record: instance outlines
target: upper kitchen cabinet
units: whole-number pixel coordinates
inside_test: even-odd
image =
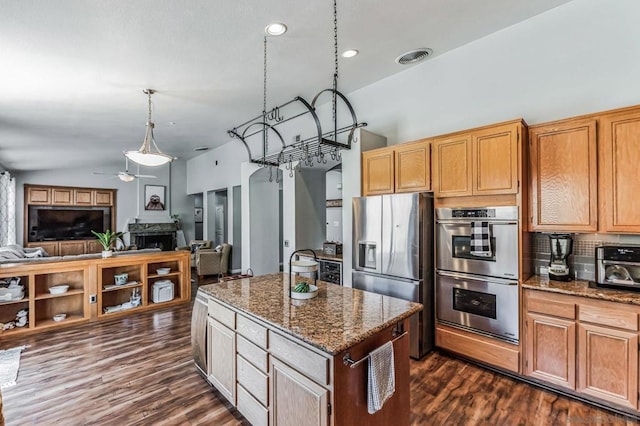
[[[636,200],[640,186],[640,174],[637,169],[640,164],[640,107],[605,114],[601,115],[599,132],[600,144],[599,159],[600,163],[599,178],[601,203],[600,208],[600,230],[605,232],[628,233],[640,233],[640,211],[637,207]]]
[[[438,140],[434,142],[434,193],[436,197],[443,197],[472,195],[472,174],[471,170],[472,162],[472,149],[471,136],[467,134],[463,134],[456,137]]]
[[[396,193],[407,192],[422,192],[431,190],[431,143],[427,140],[422,140],[412,143],[401,144],[395,147],[395,183],[394,187]]]
[[[455,197],[460,196],[514,194],[518,194],[520,166],[519,141],[524,129],[524,123],[520,120],[500,124],[440,138],[434,141],[434,192],[436,197]]]
[[[529,127],[530,171],[529,175],[530,195],[530,207],[529,218],[531,231],[597,232],[597,151],[596,118],[589,119],[572,119]]]
[[[379,149],[368,151],[362,153],[362,188],[364,196],[373,195],[389,194],[394,192],[394,152],[392,147],[388,147]]]
[[[431,190],[431,147],[429,139],[392,146],[364,152],[362,156],[362,178],[363,196],[407,192],[422,192]]]

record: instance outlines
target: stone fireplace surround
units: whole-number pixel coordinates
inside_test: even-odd
[[[159,248],[163,251],[174,251],[177,245],[177,225],[172,222],[167,223],[129,223],[128,228],[130,236],[130,243],[139,249],[148,248]]]

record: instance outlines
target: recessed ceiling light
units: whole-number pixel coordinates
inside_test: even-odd
[[[345,58],[350,58],[355,56],[358,55],[359,51],[355,49],[349,49],[342,52],[341,56]]]
[[[206,151],[209,150],[209,147],[207,147],[201,146],[203,147],[198,147],[194,148],[194,151],[198,152],[202,151]]]
[[[281,23],[270,23],[265,29],[265,33],[268,35],[274,36],[278,36],[282,35],[287,32],[287,27],[285,24]]]
[[[395,60],[396,63],[404,65],[411,64],[421,61],[428,57],[432,55],[433,50],[429,48],[421,48],[419,49],[415,49],[407,52],[397,57]]]

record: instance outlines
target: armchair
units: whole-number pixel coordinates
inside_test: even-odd
[[[176,247],[175,251],[186,250],[191,251],[191,265],[194,266],[196,261],[196,257],[195,255],[198,250],[205,249],[211,249],[212,245],[212,240],[190,240],[189,245],[187,246],[182,246]]]
[[[231,245],[224,243],[221,246],[220,252],[213,249],[201,249],[196,251],[195,256],[195,265],[198,277],[201,278],[206,275],[214,275],[223,276],[228,273],[228,266],[231,249]]]

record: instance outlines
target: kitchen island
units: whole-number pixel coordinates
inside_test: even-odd
[[[272,274],[204,286],[197,291],[200,304],[206,297],[207,309],[207,379],[253,424],[289,425],[300,424],[345,425],[366,423],[370,425],[409,424],[409,338],[409,317],[421,309],[419,304],[318,281],[319,295],[311,300],[293,300],[288,297],[288,275]],[[367,354],[390,341],[394,341],[395,393],[376,414],[367,414]],[[352,364],[363,359],[362,363]]]

